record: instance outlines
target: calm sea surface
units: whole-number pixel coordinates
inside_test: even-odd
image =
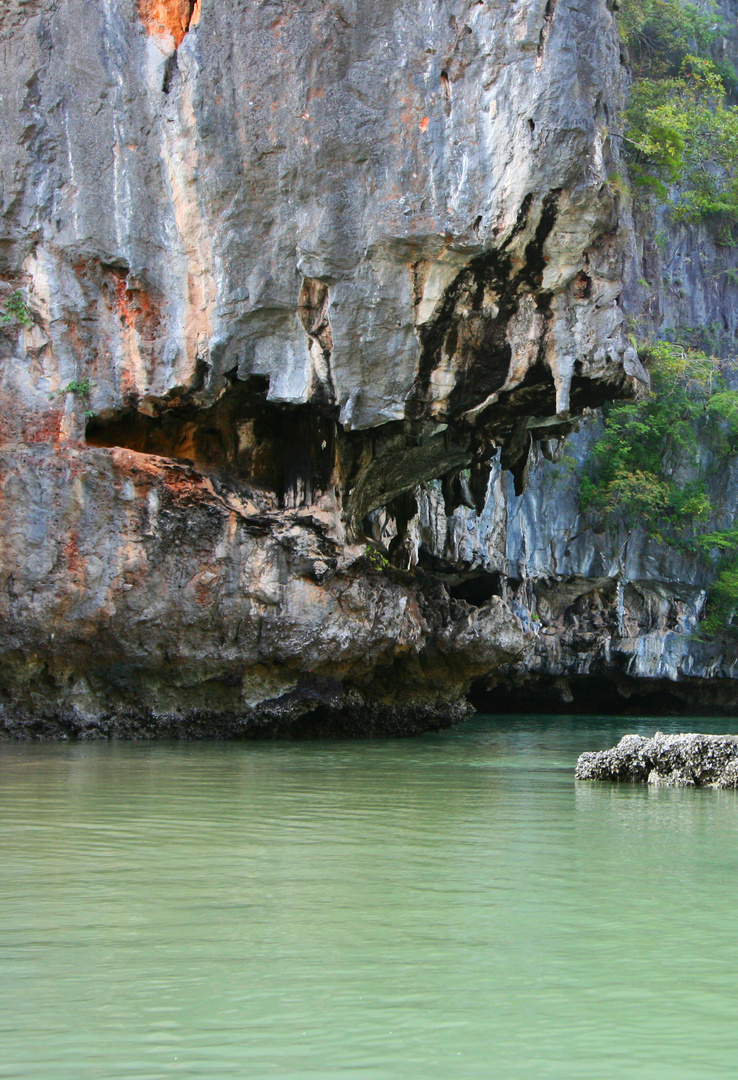
[[[575,783],[572,770],[579,751],[609,747],[626,731],[731,730],[730,722],[481,717],[450,733],[406,741],[279,744],[0,745],[0,1077],[34,1080],[155,1080],[172,1077],[301,1080],[599,1080],[717,1080],[738,1074],[738,793]]]

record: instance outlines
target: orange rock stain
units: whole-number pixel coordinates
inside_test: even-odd
[[[223,504],[215,495],[211,485],[206,478],[193,467],[158,456],[118,447],[107,449],[118,473],[130,477],[136,487],[147,486],[155,483],[165,488],[171,496],[181,502],[193,501],[199,504],[205,502],[223,508]]]
[[[66,563],[68,575],[73,577],[78,575],[83,566],[83,561],[79,550],[78,541],[78,534],[76,530],[71,530],[68,536],[64,549],[64,558]]]
[[[175,48],[178,48],[189,29],[199,23],[200,13],[200,0],[138,0],[139,18],[148,34],[159,37],[169,35],[174,41]]]
[[[51,443],[58,445],[60,441],[61,431],[61,424],[64,415],[63,410],[57,409],[40,415],[34,414],[24,418],[21,434],[23,441],[31,444],[38,443]]]
[[[199,606],[205,606],[212,602],[216,598],[217,593],[214,587],[218,582],[217,577],[213,582],[206,582],[199,579],[195,586],[195,594],[197,602]]]
[[[157,303],[141,288],[130,289],[124,272],[113,272],[118,313],[122,324],[128,328],[136,331],[143,340],[150,340],[154,337],[159,326],[160,314]]]

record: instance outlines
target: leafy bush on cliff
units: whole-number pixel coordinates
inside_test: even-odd
[[[9,295],[0,309],[0,326],[4,326],[12,324],[23,326],[30,326],[32,322],[32,318],[25,298],[21,290],[17,290]]]
[[[732,558],[720,572],[710,591],[705,616],[700,624],[701,635],[708,636],[727,635],[734,636],[738,630],[736,619],[738,612],[738,560]]]
[[[686,56],[692,54],[707,56],[710,45],[715,39],[719,24],[714,12],[709,13],[684,0],[622,0],[619,16],[620,34],[628,46],[635,79],[648,78],[653,79],[674,76],[678,73]]]
[[[651,372],[652,390],[644,399],[606,406],[604,431],[591,449],[580,487],[580,507],[612,530],[642,526],[655,539],[693,551],[715,567],[718,574],[708,596],[707,613],[700,626],[701,634],[712,635],[738,634],[738,527],[706,532],[704,524],[713,512],[707,492],[707,470],[700,446],[712,452],[713,468],[721,468],[728,457],[738,454],[738,391],[726,389],[715,357],[668,342],[655,342],[641,353]]]
[[[704,477],[700,475],[698,433],[711,416],[710,403],[716,395],[722,395],[724,410],[728,408],[725,398],[730,392],[725,390],[714,359],[701,352],[665,342],[657,342],[642,352],[651,374],[651,391],[641,400],[618,403],[605,408],[605,430],[591,450],[580,490],[581,509],[597,514],[605,525],[634,527],[640,524],[653,536],[679,536],[708,517],[711,510]]]
[[[634,76],[630,105],[625,116],[624,146],[634,184],[651,190],[671,207],[675,219],[693,223],[710,219],[717,224],[725,241],[731,238],[730,227],[738,221],[738,108],[726,102],[726,92],[735,90],[735,73],[727,68],[720,70],[708,54],[721,24],[717,18],[682,0],[626,0],[621,17],[621,32],[629,47]]]
[[[712,217],[733,221],[738,220],[738,108],[725,104],[723,82],[711,61],[691,56],[684,60],[679,77],[656,80],[645,79],[634,85],[631,104],[628,113],[628,154],[632,175],[636,183],[650,188],[671,206],[674,219],[695,222]]]

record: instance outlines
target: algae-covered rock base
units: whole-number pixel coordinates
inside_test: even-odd
[[[584,753],[579,757],[576,768],[576,778],[580,780],[593,780],[641,782],[670,787],[689,787],[738,788],[738,737],[732,735],[680,734],[667,735],[657,732],[652,739],[633,734],[624,736],[614,748],[600,752]]]

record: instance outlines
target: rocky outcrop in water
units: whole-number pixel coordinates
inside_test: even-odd
[[[651,739],[636,735],[627,735],[611,750],[581,754],[576,765],[576,778],[581,780],[632,781],[672,787],[705,786],[717,788],[738,788],[738,738],[731,735],[678,734],[666,735],[657,732]]]
[[[610,135],[626,87],[611,0],[492,0],[270,3],[163,0],[9,0],[0,13],[4,139],[0,155],[0,352],[0,701],[7,734],[139,734],[307,730],[413,730],[457,719],[472,681],[524,660],[536,636],[520,603],[500,594],[469,602],[435,566],[418,566],[416,487],[467,473],[470,497],[483,504],[495,453],[521,491],[534,444],[568,432],[581,409],[636,391],[645,375],[624,333],[620,297],[632,253],[629,212],[617,183],[619,147]],[[372,514],[395,522],[393,550],[374,548]]]

